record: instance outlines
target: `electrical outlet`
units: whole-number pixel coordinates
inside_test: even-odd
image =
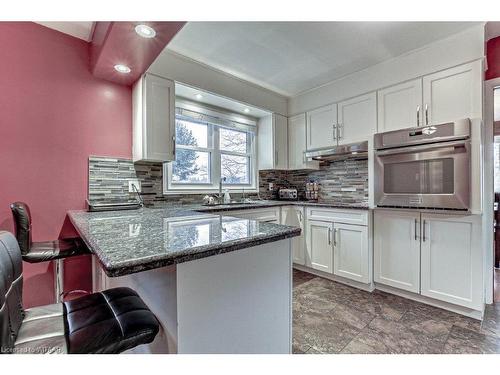
[[[134,193],[137,191],[134,189],[134,185],[139,193],[140,191],[141,193],[141,185],[138,179],[131,179],[128,181],[129,185],[129,192]]]
[[[273,191],[274,189],[274,183],[269,183],[269,191]]]

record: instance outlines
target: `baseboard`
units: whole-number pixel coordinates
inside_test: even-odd
[[[441,301],[435,299],[399,289],[384,285],[379,284],[375,284],[375,289],[388,293],[419,302],[426,304],[456,313],[478,320],[482,320],[484,312],[484,310],[478,310],[472,309],[449,303]]]
[[[351,280],[338,276],[321,271],[297,264],[293,264],[293,268],[305,272],[324,278],[344,284],[350,286],[366,291],[371,292],[376,288],[373,283],[366,284]]]

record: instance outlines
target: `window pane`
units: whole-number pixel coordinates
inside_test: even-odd
[[[183,149],[177,149],[176,154],[176,160],[172,164],[172,181],[175,183],[210,183],[210,153]]]
[[[202,147],[207,147],[208,141],[208,125],[200,124],[183,120],[176,119],[176,143],[180,145],[184,145]]]
[[[249,157],[221,154],[221,177],[226,177],[226,184],[246,184],[250,183],[249,178]]]
[[[220,149],[224,151],[229,151],[243,153],[247,153],[248,145],[248,133],[244,132],[231,130],[223,128],[220,128]]]

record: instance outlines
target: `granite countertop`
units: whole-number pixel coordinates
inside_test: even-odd
[[[68,215],[76,229],[91,251],[97,256],[108,276],[114,277],[194,260],[288,238],[300,235],[300,228],[231,217],[222,215],[198,212],[187,206],[171,206],[162,208],[143,208],[136,210],[97,212],[77,211],[69,211]]]

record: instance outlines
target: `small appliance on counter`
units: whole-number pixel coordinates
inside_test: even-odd
[[[298,196],[297,189],[286,188],[283,188],[279,189],[279,199],[282,200],[298,200]]]
[[[310,182],[307,182],[306,185],[305,197],[307,201],[308,200],[317,201],[319,197],[319,186],[318,182],[314,181]]]

